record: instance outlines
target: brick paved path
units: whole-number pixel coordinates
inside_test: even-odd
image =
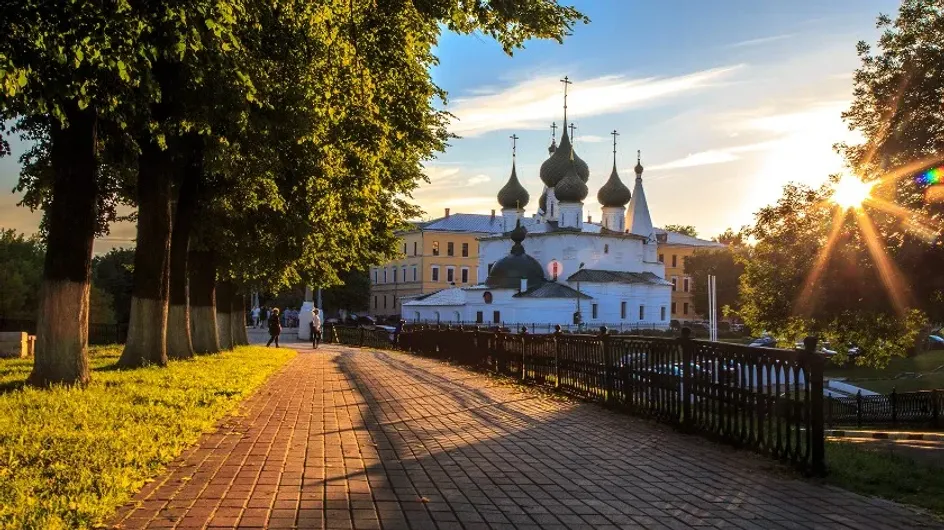
[[[499,383],[483,376],[410,355],[328,346],[314,352],[306,349],[245,404],[245,416],[232,418],[181,457],[164,477],[150,484],[117,516],[121,528],[354,528],[358,529],[485,528],[682,528],[701,526],[724,528],[907,528],[936,525],[931,518],[904,507],[793,479],[772,471],[767,460],[592,405],[567,402]]]

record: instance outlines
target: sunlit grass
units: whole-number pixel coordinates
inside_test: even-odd
[[[224,354],[200,356],[192,360],[172,362],[168,367],[117,371],[113,367],[121,352],[119,346],[92,349],[93,382],[85,389],[59,387],[44,391],[18,385],[29,375],[31,360],[0,360],[0,418],[0,528],[81,529],[101,524],[152,477],[215,424],[295,354],[292,350],[245,347]]]

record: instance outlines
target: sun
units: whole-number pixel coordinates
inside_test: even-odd
[[[860,208],[865,201],[870,197],[875,182],[864,182],[853,176],[845,175],[835,184],[832,200],[834,202],[843,209],[849,209]]]

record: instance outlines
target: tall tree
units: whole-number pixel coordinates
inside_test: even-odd
[[[148,25],[134,14],[127,4],[50,3],[30,0],[4,3],[0,26],[0,121],[16,119],[47,131],[51,180],[45,222],[47,248],[40,299],[35,360],[30,382],[41,386],[53,383],[84,383],[88,381],[87,338],[92,244],[98,223],[100,151],[100,131],[122,124],[134,106],[155,96],[149,73],[151,54],[141,38]]]
[[[744,270],[744,265],[742,260],[738,258],[736,249],[730,248],[723,249],[698,249],[690,256],[685,259],[684,269],[686,274],[691,277],[694,309],[696,313],[705,315],[709,314],[709,306],[707,285],[709,275],[716,276],[717,292],[717,309],[724,311],[724,316],[736,314],[739,309],[739,294],[740,278]]]
[[[854,100],[843,116],[850,128],[860,131],[866,140],[862,144],[840,146],[857,173],[868,179],[880,178],[874,193],[880,199],[872,216],[896,262],[914,288],[915,302],[937,322],[944,321],[944,276],[938,272],[944,269],[944,239],[941,234],[944,223],[944,203],[930,200],[930,179],[919,178],[927,169],[944,164],[944,115],[940,111],[944,93],[944,5],[941,0],[903,0],[896,19],[884,14],[877,18],[877,27],[883,31],[875,49],[866,42],[857,43],[861,65],[854,75]],[[885,200],[898,207],[889,208]]]
[[[671,224],[663,227],[664,230],[681,234],[686,235],[692,237],[697,237],[697,229],[692,225],[677,225]]]

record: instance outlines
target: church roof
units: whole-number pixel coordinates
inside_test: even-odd
[[[578,298],[585,299],[592,299],[592,297],[577,291],[563,284],[555,282],[547,282],[512,296],[516,298],[559,298],[574,299]]]
[[[499,216],[492,216],[488,214],[472,214],[456,213],[449,216],[440,218],[421,224],[419,228],[426,231],[467,232],[492,234],[503,232],[503,219]],[[524,219],[526,225],[531,222],[535,222],[530,219]]]
[[[534,258],[526,254],[522,243],[527,235],[527,231],[519,222],[516,227],[509,235],[514,242],[509,254],[494,263],[485,282],[488,286],[498,288],[519,288],[522,279],[527,280],[529,287],[539,285],[545,281],[544,270],[540,263]]]
[[[462,288],[453,287],[432,292],[421,296],[409,301],[402,302],[401,306],[424,306],[457,305],[464,305],[466,302],[466,295]]]
[[[614,271],[594,269],[582,269],[569,277],[567,281],[580,282],[603,283],[644,284],[657,285],[671,285],[671,283],[651,272],[634,272]]]
[[[629,232],[649,239],[655,239],[655,233],[643,187],[642,178],[643,169],[640,159],[637,159],[635,188],[634,188],[626,216],[626,227]]]

